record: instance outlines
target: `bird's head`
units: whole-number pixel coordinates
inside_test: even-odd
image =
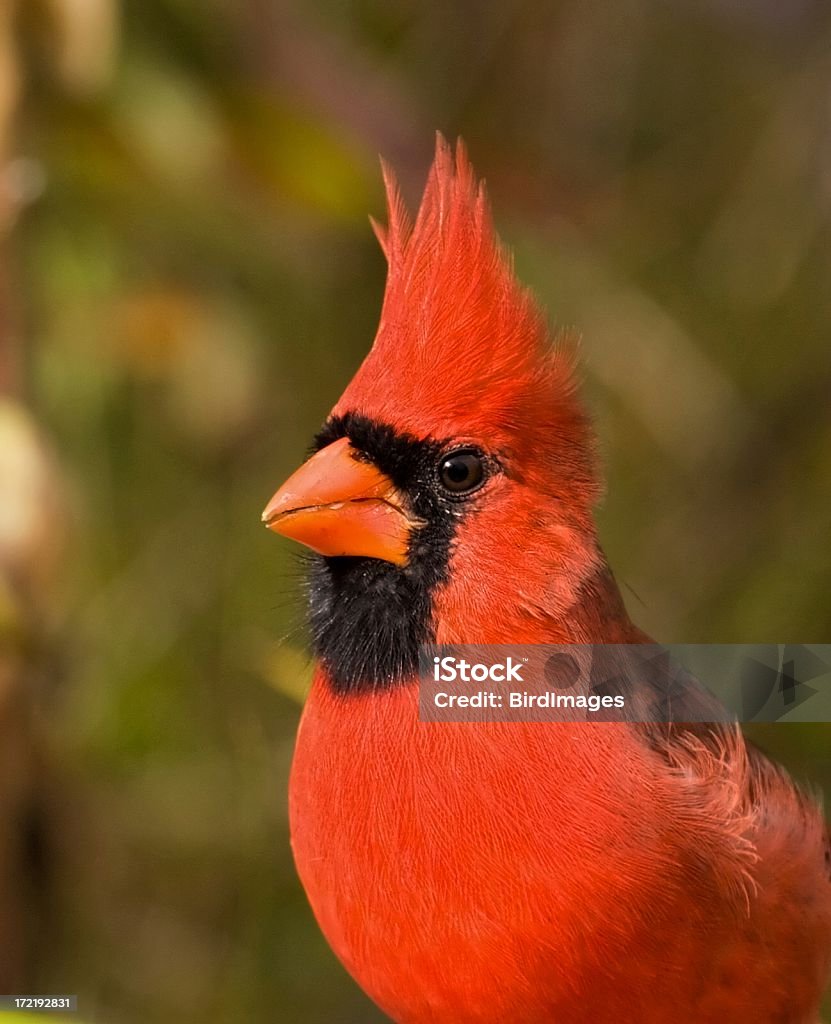
[[[385,173],[389,211],[388,228],[375,227],[390,268],[375,344],[315,440],[315,453],[274,495],[262,516],[271,530],[304,543],[317,553],[311,572],[311,632],[315,651],[337,690],[390,685],[413,677],[421,643],[554,641],[550,625],[566,617],[600,567],[592,514],[599,490],[590,424],[575,389],[573,347],[565,338],[553,341],[531,296],[515,279],[510,261],[495,237],[485,194],[460,144],[454,155],[441,137],[417,218],[412,223],[390,172]]]

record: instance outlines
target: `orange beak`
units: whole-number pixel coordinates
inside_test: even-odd
[[[325,556],[365,556],[384,560],[399,565],[405,565],[411,529],[420,523],[407,513],[403,497],[389,478],[372,463],[361,457],[346,438],[341,438],[316,453],[295,472],[272,497],[261,518],[267,527],[277,533],[300,542]]]

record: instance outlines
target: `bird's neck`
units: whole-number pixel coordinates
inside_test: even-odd
[[[552,624],[557,635],[550,642],[565,643],[627,643],[648,641],[648,637],[632,622],[626,609],[617,583],[613,574],[604,560],[598,569],[585,583],[577,599],[565,615],[561,616]]]
[[[618,586],[602,552],[598,548],[592,559],[584,562],[585,572],[560,574],[542,565],[513,574],[504,572],[488,580],[465,586],[448,587],[436,595],[434,603],[434,624],[437,643],[518,644],[634,643],[647,641],[648,637],[633,624],[625,608]]]

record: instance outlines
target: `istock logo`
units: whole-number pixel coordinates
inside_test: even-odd
[[[831,644],[681,645],[637,644],[534,645],[530,644],[432,644],[421,647],[418,666],[419,714],[422,721],[438,722],[487,721],[626,721],[648,723],[820,722],[831,723]]]
[[[487,680],[495,682],[524,682],[520,673],[522,663],[509,656],[505,662],[499,662],[489,665],[477,662],[473,663],[449,655],[442,658],[434,657],[434,666],[433,679],[437,682],[483,682]]]

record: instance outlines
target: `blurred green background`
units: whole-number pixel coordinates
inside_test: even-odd
[[[610,480],[600,530],[634,618],[662,641],[831,642],[831,244],[831,8],[819,0],[620,0],[598,3],[237,0],[6,0],[0,18],[0,544],[0,990],[78,993],[84,1021],[166,1024],[260,1022],[344,1024],[382,1020],[337,964],[316,928],[293,873],[286,824],[286,779],[307,671],[295,551],[263,530],[258,517],[371,344],[386,269],[366,219],[384,211],[377,154],[393,162],[413,203],[432,155],[434,129],[466,137],[475,165],[487,178],[500,231],[553,318],[582,332],[586,380]],[[801,778],[830,787],[829,726],[773,726],[755,734]]]

